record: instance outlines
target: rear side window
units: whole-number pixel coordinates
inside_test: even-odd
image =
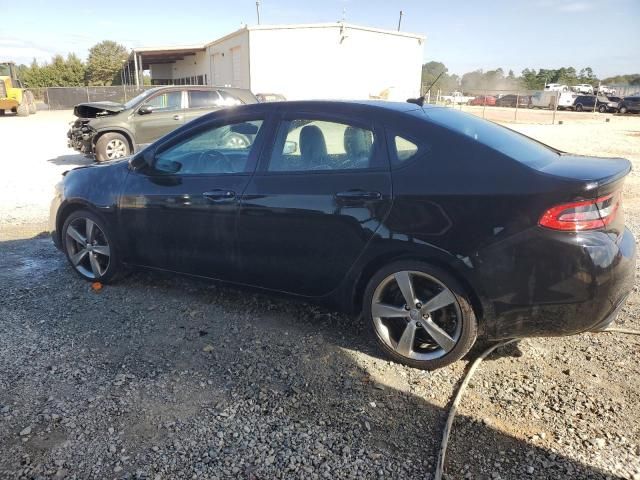
[[[417,155],[419,148],[417,144],[401,136],[396,135],[393,142],[395,149],[395,154],[392,163],[397,164],[401,164],[413,158]]]
[[[432,108],[422,112],[434,123],[464,135],[505,155],[533,168],[542,168],[557,159],[559,153],[550,147],[512,130],[479,118],[473,115],[451,109],[439,108]]]
[[[189,108],[200,108],[215,107],[221,103],[221,99],[217,91],[192,90],[188,92],[189,98]]]

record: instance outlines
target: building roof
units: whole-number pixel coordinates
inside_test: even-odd
[[[198,52],[203,51],[208,47],[222,41],[248,31],[255,30],[285,30],[302,29],[325,28],[338,28],[348,30],[360,30],[389,35],[416,39],[422,42],[427,38],[423,35],[399,31],[382,29],[341,22],[333,23],[295,24],[269,25],[247,25],[224,36],[204,44],[181,46],[149,47],[134,48],[129,59],[133,61],[132,54],[142,54],[143,64],[143,68],[148,68],[149,64],[172,63],[183,58],[188,55],[194,55]]]

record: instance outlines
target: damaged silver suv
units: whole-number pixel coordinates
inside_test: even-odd
[[[82,103],[75,106],[74,115],[78,117],[67,134],[69,146],[85,154],[94,154],[97,161],[110,160],[128,156],[189,121],[206,113],[227,107],[244,104],[258,103],[256,97],[248,90],[244,89],[198,86],[168,86],[147,90],[125,103],[105,102]]]

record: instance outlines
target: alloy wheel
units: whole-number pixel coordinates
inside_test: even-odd
[[[107,158],[112,159],[122,158],[127,155],[127,145],[120,139],[117,138],[110,140],[107,144],[105,149]]]
[[[94,279],[102,277],[109,268],[111,253],[109,244],[106,236],[102,230],[95,222],[88,218],[82,217],[78,217],[67,226],[65,238],[66,249],[70,262],[79,273],[88,278]]]
[[[417,271],[400,271],[386,277],[375,290],[372,299],[371,311],[376,331],[382,341],[401,356],[415,360],[433,360],[443,357],[455,347],[462,334],[462,313],[456,297],[451,290],[439,280],[425,273]]]

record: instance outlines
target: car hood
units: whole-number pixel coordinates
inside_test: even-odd
[[[77,104],[74,108],[74,116],[81,118],[96,118],[116,114],[126,109],[125,105],[120,103],[107,101],[102,102],[93,102]]]

